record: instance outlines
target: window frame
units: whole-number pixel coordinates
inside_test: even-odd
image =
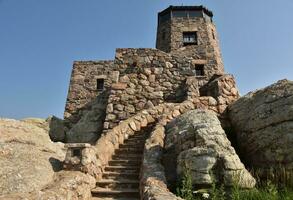
[[[182,38],[183,46],[194,45],[198,45],[198,36],[197,31],[186,31],[188,32],[183,32],[182,34],[183,40]],[[188,37],[185,36],[189,36],[188,39],[190,41],[188,41],[184,39]],[[191,40],[192,37],[190,36],[194,36],[194,41]]]

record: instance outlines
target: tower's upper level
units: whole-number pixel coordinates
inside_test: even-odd
[[[207,63],[215,65],[214,69],[216,69],[215,71],[223,72],[223,65],[220,50],[218,38],[216,28],[213,22],[213,13],[206,8],[202,6],[169,6],[168,8],[158,13],[158,22],[157,33],[156,48],[168,53],[177,53],[183,56],[191,57],[195,59],[203,60]]]
[[[166,52],[170,52],[178,49],[184,46],[194,45],[194,47],[207,44],[209,41],[209,32],[211,32],[212,39],[215,39],[215,28],[208,30],[206,27],[209,25],[213,25],[213,13],[206,8],[202,6],[169,6],[168,8],[158,13],[158,22],[157,37],[157,41],[156,48]]]

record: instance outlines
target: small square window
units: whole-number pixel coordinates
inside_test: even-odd
[[[183,42],[184,46],[189,45],[197,45],[197,32],[183,32]]]
[[[81,149],[73,149],[72,152],[72,157],[81,157]]]
[[[204,76],[204,65],[195,65],[195,69],[194,72],[195,76]]]
[[[97,79],[97,91],[103,91],[104,89],[104,79]]]

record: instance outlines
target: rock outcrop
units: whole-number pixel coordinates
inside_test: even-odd
[[[209,185],[216,181],[223,184],[226,186],[230,186],[235,183],[244,188],[252,188],[255,184],[255,180],[244,167],[222,128],[220,122],[214,112],[203,110],[192,110],[180,116],[167,124],[166,129],[164,164],[169,181],[175,182],[176,177],[173,172],[177,170],[178,177],[181,177],[185,171],[190,171],[194,185]],[[177,158],[177,162],[173,161]]]
[[[0,194],[21,193],[40,189],[53,180],[54,172],[60,170],[61,164],[58,160],[63,160],[65,156],[62,143],[54,143],[50,140],[48,132],[49,126],[45,120],[37,119],[26,119],[22,121],[7,119],[0,119]]]
[[[89,143],[94,144],[99,137],[102,132],[103,128],[103,122],[105,118],[105,99],[98,98],[91,102],[88,106],[88,108],[84,110],[80,120],[66,133],[66,142],[71,143]]]
[[[287,170],[293,170],[293,81],[281,80],[274,84],[265,88],[249,93],[238,100],[229,107],[229,116],[237,137],[237,142],[240,148],[241,154],[247,164],[256,169],[257,168],[265,169],[279,167],[281,166]]]
[[[52,141],[57,142],[64,142],[65,140],[65,127],[62,120],[54,116],[51,116],[46,120],[49,124],[49,135]]]
[[[18,193],[6,195],[0,195],[0,200],[22,200],[26,199],[33,200],[41,200],[39,199],[46,200],[52,199],[65,200],[92,200],[91,194],[91,190],[95,185],[95,180],[92,176],[84,174],[85,173],[79,172],[66,171],[62,171],[55,174],[51,183],[41,190],[34,191],[29,193]]]

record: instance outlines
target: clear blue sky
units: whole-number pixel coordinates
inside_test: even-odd
[[[220,36],[222,52],[226,71],[235,75],[241,94],[263,87],[283,78],[293,79],[293,0],[207,0],[197,1],[182,0],[178,1],[164,0],[25,0],[0,0],[0,117],[16,118],[33,117],[40,117],[44,118],[52,114],[62,118],[68,87],[72,64],[74,60],[89,60],[114,59],[115,48],[122,47],[155,47],[157,12],[171,5],[204,5],[213,11],[215,15],[214,19]]]

